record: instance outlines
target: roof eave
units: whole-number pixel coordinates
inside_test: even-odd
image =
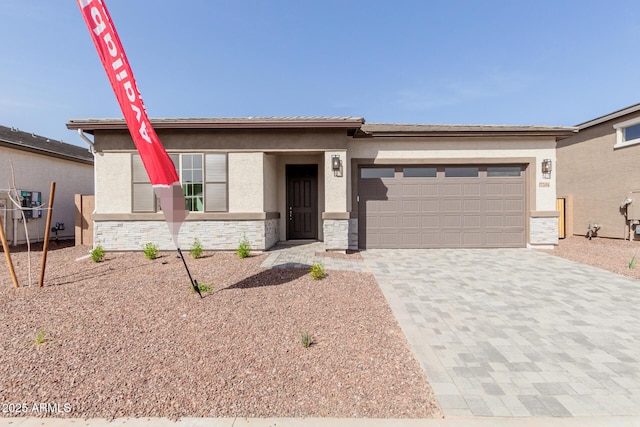
[[[608,121],[616,119],[622,117],[626,115],[640,111],[640,103],[633,105],[596,118],[580,124],[575,126],[580,130],[581,130],[604,123]]]
[[[579,131],[577,128],[566,128],[568,129],[538,130],[533,131],[531,130],[516,131],[512,130],[506,131],[489,131],[485,130],[465,131],[378,131],[370,131],[366,132],[368,137],[467,137],[471,136],[482,137],[519,137],[526,136],[539,137],[543,136],[550,137],[554,137],[558,140],[564,139],[570,137]]]
[[[179,120],[174,121],[158,119],[149,120],[155,129],[315,129],[322,128],[345,129],[359,129],[364,123],[364,119],[354,118],[355,119],[331,120],[248,120],[244,121],[232,120],[227,121],[223,120],[212,121],[194,120]],[[66,125],[68,129],[74,130],[81,129],[88,133],[92,133],[96,130],[126,130],[127,126],[124,120],[81,120],[71,119]]]
[[[65,160],[92,165],[94,164],[93,158],[85,158],[78,156],[69,155],[57,152],[53,150],[48,150],[27,145],[11,141],[4,140],[0,140],[0,146],[4,146],[9,148],[18,149],[22,151],[45,155]]]

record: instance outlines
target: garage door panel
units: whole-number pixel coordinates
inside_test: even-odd
[[[421,189],[419,184],[406,184],[402,186],[402,195],[406,197],[419,197],[421,193]]]
[[[462,208],[462,200],[458,199],[450,200],[452,199],[445,199],[447,200],[442,200],[442,211],[445,213],[454,212],[458,213],[461,212]]]
[[[466,213],[475,213],[480,214],[481,209],[480,204],[480,200],[478,199],[464,199],[463,202],[463,211]]]
[[[463,215],[462,218],[462,222],[463,226],[465,229],[472,228],[479,228],[481,225],[481,217],[477,215]]]
[[[405,215],[410,214],[418,214],[420,211],[420,205],[421,205],[419,200],[406,200],[402,201],[402,211]]]
[[[448,175],[442,172],[442,167],[416,167],[441,171],[428,175],[412,172],[407,174],[407,168],[402,165],[384,168],[395,171],[393,175],[387,174],[381,178],[373,178],[382,172],[367,172],[369,179],[359,178],[359,231],[362,235],[363,247],[368,248],[508,247],[522,247],[526,245],[525,224],[525,174],[499,175],[501,166],[461,168],[481,171],[473,175],[457,176],[452,172]],[[453,170],[464,165],[454,165]]]
[[[421,196],[426,197],[437,197],[438,195],[439,189],[439,185],[434,183],[435,184],[421,184],[420,187],[420,192]]]
[[[422,200],[421,203],[421,212],[424,214],[437,213],[438,211],[438,201],[436,200]]]
[[[482,246],[482,234],[484,233],[478,232],[471,232],[467,231],[462,233],[462,241],[464,247],[478,247]]]
[[[520,183],[508,183],[504,185],[504,195],[507,196],[522,196],[524,193],[524,188],[522,184]]]
[[[416,215],[417,216],[403,216],[401,219],[402,228],[405,229],[412,228],[416,230],[413,232],[419,232],[421,223],[420,218],[420,217]]]
[[[440,227],[440,217],[438,216],[422,216],[421,219],[421,228],[424,229],[436,229]]]
[[[442,218],[441,223],[443,228],[455,228],[459,229],[461,226],[461,216],[458,214],[455,214],[451,215],[443,215]]]
[[[463,184],[462,188],[464,196],[468,197],[471,196],[479,196],[480,194],[480,184],[478,183],[470,183],[466,184]]]
[[[442,187],[442,195],[445,196],[462,196],[463,193],[462,188],[462,184],[458,183],[443,183],[441,189]]]

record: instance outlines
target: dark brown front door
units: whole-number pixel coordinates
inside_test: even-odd
[[[317,239],[317,165],[286,165],[287,185],[287,208],[288,212],[287,239]]]

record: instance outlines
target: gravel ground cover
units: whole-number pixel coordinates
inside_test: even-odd
[[[617,239],[599,238],[588,239],[580,236],[572,236],[561,240],[558,246],[553,250],[543,252],[610,271],[619,274],[637,279],[640,279],[640,242]]]
[[[167,417],[371,417],[408,418],[441,416],[428,382],[371,274],[330,271],[325,279],[315,282],[304,270],[259,268],[265,254],[241,260],[232,253],[212,252],[197,260],[185,255],[193,276],[211,289],[202,300],[192,292],[182,262],[174,253],[162,253],[157,260],[147,260],[141,252],[108,253],[103,263],[76,259],[88,254],[87,247],[52,246],[48,258],[44,288],[27,287],[26,253],[23,248],[12,255],[22,287],[14,290],[3,254],[0,260],[0,398],[4,416],[96,417],[101,418],[158,416]],[[32,281],[38,282],[41,254],[38,247],[32,248]],[[306,349],[301,342],[301,334],[308,331],[314,343]]]

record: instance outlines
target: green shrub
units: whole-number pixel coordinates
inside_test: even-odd
[[[213,288],[212,285],[209,285],[205,283],[198,283],[198,288],[201,293],[210,292],[214,289]],[[193,287],[191,287],[191,292],[194,293],[195,293],[195,291]]]
[[[153,243],[149,242],[144,247],[143,251],[147,259],[153,260],[157,258],[159,254],[159,250],[158,245],[157,245]]]
[[[48,337],[46,331],[43,327],[37,334],[34,343],[37,345],[39,345],[47,342],[51,340]]]
[[[302,331],[300,337],[300,341],[303,346],[303,347],[308,348],[315,343],[309,332],[305,331]]]
[[[201,258],[201,257],[203,253],[203,249],[201,243],[198,238],[196,238],[190,248],[190,253],[193,258],[197,259]]]
[[[631,260],[630,260],[628,264],[628,268],[631,269],[635,268],[637,261],[636,256],[633,256]]]
[[[318,262],[314,262],[311,267],[310,266],[309,272],[311,276],[314,280],[320,280],[324,278],[326,274],[325,275],[324,265]]]
[[[102,246],[101,245],[97,245],[90,253],[91,257],[94,262],[98,263],[103,261],[105,256],[105,252]]]
[[[249,244],[248,240],[244,234],[243,237],[236,251],[237,254],[239,258],[243,259],[249,257],[251,253],[251,248]]]

